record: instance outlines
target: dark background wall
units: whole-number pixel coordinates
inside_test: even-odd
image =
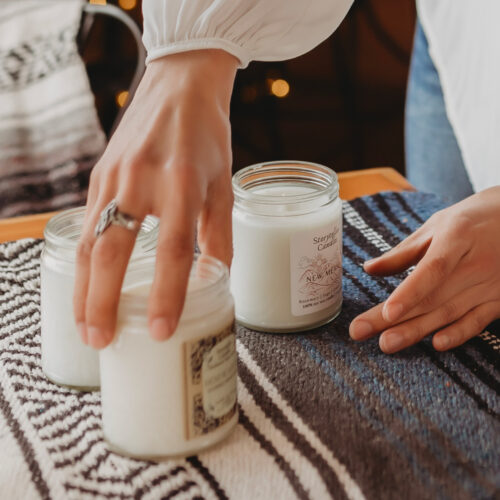
[[[267,63],[254,62],[245,70],[238,73],[232,103],[234,170],[256,162],[280,159],[295,159],[319,162],[341,171],[389,165],[404,173],[403,122],[405,88],[415,20],[414,0],[355,0],[353,7],[337,31],[327,40],[308,54],[287,62]],[[118,109],[117,96],[128,86],[134,67],[136,55],[135,43],[125,28],[115,21],[97,17],[92,29],[82,46],[103,127],[108,133]],[[124,8],[142,26],[140,0],[114,0],[109,2]],[[288,84],[288,93],[281,98],[272,93],[286,93]]]

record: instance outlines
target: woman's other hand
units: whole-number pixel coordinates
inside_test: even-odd
[[[96,348],[102,348],[110,343],[114,335],[119,298],[126,267],[134,245],[136,234],[122,227],[112,225],[96,239],[94,229],[104,207],[115,198],[121,211],[141,221],[149,213],[161,218],[154,281],[149,301],[149,323],[152,337],[162,341],[173,334],[182,311],[193,254],[196,222],[199,228],[198,239],[202,251],[216,257],[229,265],[232,257],[231,211],[232,206],[231,165],[232,160],[229,115],[230,99],[238,62],[236,58],[221,50],[201,50],[166,56],[150,63],[132,101],[101,159],[92,172],[83,231],[78,245],[74,305],[75,319],[84,342]]]
[[[442,351],[458,346],[482,332],[489,323],[500,317],[500,186],[479,193],[435,214],[414,233],[386,254],[365,263],[365,271],[373,275],[384,276],[399,273],[415,265],[414,269],[385,302],[358,316],[350,325],[350,336],[356,340],[365,340],[381,332],[379,341],[381,349],[387,353],[393,353],[412,345],[434,332],[433,345],[436,350]]]

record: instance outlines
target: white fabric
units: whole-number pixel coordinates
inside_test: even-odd
[[[417,0],[420,18],[429,42],[431,54],[440,76],[449,118],[456,135],[473,187],[477,191],[500,183],[500,30],[498,26],[500,15],[500,0],[484,0],[475,3],[469,0]],[[173,53],[204,48],[221,48],[239,58],[242,69],[252,60],[280,60],[295,57],[308,51],[325,39],[336,29],[351,6],[351,0],[144,0],[144,42],[148,52],[148,61]]]
[[[430,53],[439,74],[444,95],[448,117],[456,135],[473,188],[477,191],[500,184],[500,7],[500,2],[496,0],[482,0],[478,2],[467,0],[416,0],[420,19],[428,40]]]
[[[347,13],[354,0],[175,0],[143,0],[144,32],[143,40],[148,52],[147,62],[168,54],[198,49],[215,48],[223,49],[232,54],[240,60],[240,67],[245,68],[251,60],[271,61],[289,59],[300,55],[310,50],[324,40],[336,29]]]

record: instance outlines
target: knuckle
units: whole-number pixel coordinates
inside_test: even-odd
[[[442,319],[444,322],[444,324],[448,324],[454,321],[455,321],[458,316],[458,308],[455,302],[453,301],[449,301],[442,306]]]
[[[434,294],[426,294],[421,298],[420,303],[421,307],[426,311],[432,310],[435,306],[435,299],[433,295]]]
[[[442,210],[440,210],[432,214],[424,224],[428,224],[427,225],[438,223],[442,216]]]
[[[173,160],[172,173],[177,184],[187,189],[197,185],[198,183],[197,181],[198,177],[197,173],[197,169],[193,162],[181,157]]]
[[[467,215],[463,214],[458,214],[453,219],[453,223],[451,227],[451,233],[456,235],[462,237],[468,233],[471,227],[471,220]]]
[[[416,342],[420,340],[425,337],[428,333],[428,332],[424,327],[422,323],[417,321],[413,324],[410,332],[406,333],[405,337],[408,339],[408,344],[411,344]]]
[[[108,242],[104,239],[105,240],[98,241],[94,246],[92,253],[92,258],[101,266],[112,266],[115,264],[120,253],[118,247]]]
[[[477,313],[473,313],[471,317],[471,332],[465,332],[470,334],[477,333],[481,333],[485,326],[486,326],[485,321],[482,315]]]
[[[432,274],[435,279],[441,280],[447,277],[448,271],[448,262],[446,258],[442,256],[439,256],[432,259],[429,264],[429,270]]]
[[[93,244],[87,239],[81,239],[77,246],[76,251],[76,260],[81,263],[89,261],[92,253]]]
[[[99,170],[96,165],[91,171],[89,178],[89,186],[93,186],[98,183],[100,174],[99,175]]]
[[[193,252],[194,242],[191,238],[183,234],[178,233],[178,234],[171,235],[158,243],[157,254],[165,257],[166,258],[178,260],[184,258],[191,257]]]
[[[121,167],[120,169],[126,178],[131,183],[135,182],[137,178],[141,171],[144,167],[145,161],[140,157],[135,156],[128,156],[122,159]]]

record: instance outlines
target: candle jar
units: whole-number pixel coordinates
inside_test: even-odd
[[[117,331],[114,341],[100,353],[102,417],[104,435],[111,449],[117,453],[144,459],[156,459],[175,456],[188,456],[215,444],[227,436],[237,423],[237,362],[234,327],[234,305],[229,289],[227,267],[218,260],[205,256],[196,256],[193,264],[184,307],[178,326],[172,337],[161,343],[150,338],[147,317],[147,303],[155,266],[146,260],[143,268],[131,272],[131,284],[123,290],[119,305]]]
[[[233,236],[234,256],[231,272],[231,289],[235,302],[236,319],[242,324],[256,330],[272,332],[291,332],[307,330],[329,322],[340,313],[342,300],[342,205],[338,195],[337,175],[330,169],[318,164],[286,161],[265,163],[246,167],[233,176],[233,188],[235,200],[233,212]]]
[[[98,352],[82,342],[74,320],[72,301],[75,275],[76,247],[81,233],[85,210],[83,206],[61,212],[50,219],[44,231],[45,244],[41,257],[41,359],[43,371],[52,382],[80,390],[94,390],[100,387]],[[129,270],[137,258],[150,254],[154,254],[158,232],[158,218],[147,216],[143,223],[130,259]]]

